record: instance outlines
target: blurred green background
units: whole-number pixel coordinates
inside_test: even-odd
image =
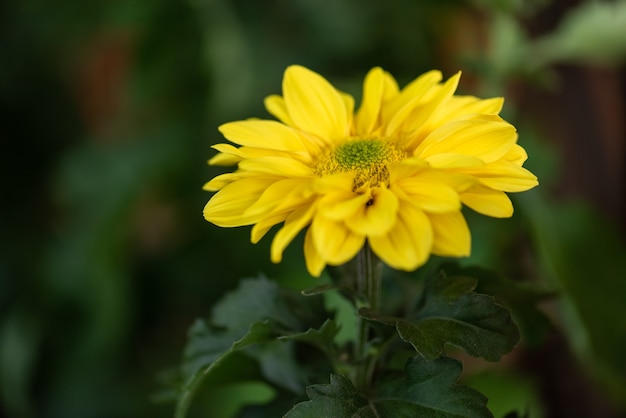
[[[308,66],[358,98],[363,75],[378,64],[405,83],[430,68],[440,68],[447,77],[463,69],[461,92],[483,96],[506,95],[504,115],[518,127],[521,143],[531,154],[527,166],[540,177],[540,188],[515,198],[516,214],[511,220],[484,219],[467,213],[473,233],[473,257],[469,260],[558,292],[560,298],[543,306],[556,328],[520,346],[502,365],[465,364],[476,385],[498,400],[530,401],[533,417],[626,417],[626,248],[625,190],[626,132],[626,1],[509,0],[290,0],[92,0],[21,0],[0,3],[0,185],[0,418],[170,417],[174,405],[154,403],[151,396],[162,388],[158,376],[180,362],[188,328],[196,317],[208,317],[213,303],[242,278],[264,273],[298,290],[315,284],[305,271],[299,242],[289,247],[282,265],[269,263],[269,238],[254,246],[249,243],[249,229],[222,230],[202,220],[202,208],[210,196],[200,187],[220,170],[206,166],[212,144],[223,141],[216,128],[223,122],[251,117],[268,117],[261,104],[265,95],[279,93],[283,69],[294,62]]]

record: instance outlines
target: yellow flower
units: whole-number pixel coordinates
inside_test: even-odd
[[[255,244],[275,225],[282,223],[272,242],[271,260],[280,263],[284,249],[306,227],[304,250],[307,268],[312,275],[319,276],[326,265],[338,265],[348,262],[367,243],[384,262],[394,268],[410,271],[425,263],[431,254],[459,257],[470,255],[470,232],[461,211],[462,203],[482,214],[494,217],[510,217],[514,211],[506,192],[524,191],[538,185],[536,177],[522,166],[528,155],[518,143],[516,129],[498,116],[503,103],[502,97],[482,100],[475,97],[454,95],[461,73],[443,82],[440,71],[427,72],[400,90],[392,75],[375,67],[365,77],[361,107],[354,113],[354,97],[337,90],[321,76],[301,66],[291,66],[286,69],[283,80],[283,96],[273,95],[266,98],[265,107],[280,121],[252,119],[227,123],[218,128],[233,144],[220,144],[213,146],[219,153],[208,162],[217,165],[239,165],[236,171],[215,177],[205,185],[205,190],[217,192],[204,207],[204,218],[218,226],[229,227],[252,225],[251,240]]]

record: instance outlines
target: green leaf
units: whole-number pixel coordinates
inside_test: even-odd
[[[330,384],[318,384],[307,387],[306,392],[310,400],[296,404],[283,418],[308,418],[331,417],[335,418],[370,417],[374,418],[375,416],[369,407],[367,399],[356,391],[355,387],[349,379],[340,375],[331,375],[330,380]],[[369,408],[369,413],[365,413]]]
[[[326,364],[332,365],[332,371],[340,373],[346,369],[346,364],[339,360],[340,356],[336,339],[339,334],[340,328],[334,320],[327,319],[319,330],[311,328],[305,332],[280,337],[277,339],[287,342],[301,342],[318,348],[325,356],[320,359]],[[309,355],[307,358],[308,362],[307,367],[317,371],[322,372],[326,368],[313,364],[313,356]]]
[[[613,64],[620,64],[626,56],[626,3],[622,1],[615,2],[583,2],[568,13],[563,19],[555,31],[537,40],[532,54],[536,55],[549,64],[561,61],[571,61],[588,63]]]
[[[212,385],[208,391],[202,393],[202,401],[207,406],[206,415],[212,418],[233,418],[244,407],[248,405],[266,405],[274,399],[276,395],[275,389],[271,386],[264,382],[258,381],[241,381]]]
[[[212,314],[212,321],[216,324],[232,330],[245,330],[252,323],[264,319],[269,319],[290,329],[299,329],[301,325],[299,320],[295,317],[287,305],[282,291],[275,282],[262,276],[257,278],[242,279],[238,288],[224,296],[214,308]]]
[[[336,347],[333,341],[339,331],[339,327],[335,321],[327,319],[319,330],[313,329],[311,328],[305,332],[288,335],[279,337],[279,340],[294,340],[308,343],[319,348],[319,349],[330,357],[332,357],[336,351]]]
[[[188,345],[185,351],[185,359],[183,367],[183,371],[186,377],[186,381],[181,389],[176,408],[175,417],[180,418],[185,417],[192,400],[200,385],[228,356],[253,344],[269,341],[273,339],[273,327],[270,322],[266,320],[252,323],[247,333],[239,339],[234,339],[232,334],[213,330],[203,321],[197,320],[191,328]]]
[[[472,356],[484,358],[489,361],[497,361],[503,355],[511,351],[519,340],[519,332],[510,315],[509,311],[496,303],[493,297],[473,292],[477,282],[476,279],[465,277],[447,277],[443,275],[427,281],[416,318],[412,321],[401,319],[397,321],[396,326],[399,336],[411,344],[424,357],[432,359],[441,355],[447,343],[460,347]]]
[[[485,358],[490,361],[497,361],[503,355],[511,351],[519,340],[519,332],[508,310],[495,302],[492,296],[474,293],[477,279],[466,277],[449,277],[442,276],[428,280],[418,307],[417,313],[410,319],[383,316],[366,309],[359,310],[359,315],[364,318],[385,324],[395,326],[400,338],[412,345],[418,353],[428,359],[438,358],[443,353],[446,343],[460,347],[472,356]]]
[[[486,406],[487,398],[473,389],[456,384],[463,368],[459,361],[449,358],[441,358],[431,361],[418,357],[410,358],[405,369],[405,376],[382,387],[379,395],[369,399],[358,393],[350,380],[340,375],[331,375],[330,384],[321,384],[308,387],[307,392],[310,400],[297,404],[286,414],[284,418],[313,418],[324,417],[347,418],[401,418],[405,417],[438,418],[484,418],[493,416]]]
[[[287,389],[293,393],[300,395],[303,393],[304,387],[308,384],[306,370],[296,356],[295,347],[293,342],[285,341],[278,341],[274,340],[257,348],[255,347],[253,355],[257,360],[261,369],[262,373],[266,380],[280,387]]]
[[[177,410],[177,418],[185,415],[191,401],[201,384],[209,375],[216,376],[214,371],[229,356],[256,343],[261,346],[246,350],[244,354],[256,360],[266,380],[298,394],[302,393],[308,378],[306,372],[297,362],[293,341],[276,341],[278,333],[290,332],[296,335],[309,324],[316,326],[320,323],[320,317],[327,318],[328,314],[324,309],[323,298],[319,297],[306,298],[297,292],[279,288],[276,283],[263,277],[241,280],[238,288],[230,292],[214,307],[211,327],[203,321],[197,321],[191,328],[182,369],[185,382],[180,393]],[[327,325],[321,338],[334,332],[331,325]],[[236,381],[238,376],[234,376],[228,380]]]
[[[475,390],[468,387],[456,384],[462,372],[462,365],[460,361],[447,357],[443,357],[432,360],[428,360],[418,356],[408,359],[405,369],[405,377],[397,381],[391,382],[383,388],[380,397],[373,403],[379,417],[399,418],[403,417],[442,418],[484,418],[493,416],[486,406],[487,398]]]
[[[537,385],[531,380],[521,375],[516,371],[491,370],[478,374],[474,374],[463,382],[469,386],[480,391],[488,397],[488,407],[496,417],[501,417],[512,418],[516,417],[531,418],[541,418],[545,416],[542,405],[541,397],[539,395]]]
[[[548,317],[537,307],[539,303],[556,297],[556,292],[543,290],[532,285],[507,278],[493,271],[478,267],[459,268],[458,265],[448,265],[443,269],[451,275],[476,278],[478,283],[476,288],[477,292],[494,296],[497,302],[507,307],[511,312],[525,342],[531,346],[536,346],[543,342],[548,333],[552,330],[553,326]]]

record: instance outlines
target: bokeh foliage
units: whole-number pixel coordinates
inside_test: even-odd
[[[518,390],[553,416],[605,416],[624,412],[626,395],[626,280],[626,250],[624,244],[624,128],[626,40],[626,1],[578,2],[539,0],[394,0],[382,2],[347,0],[247,0],[127,1],[24,0],[0,4],[0,120],[2,215],[0,230],[0,417],[168,417],[174,406],[150,402],[159,387],[158,376],[179,362],[189,326],[199,317],[207,317],[217,299],[244,278],[262,272],[288,287],[304,290],[313,284],[304,270],[300,244],[291,245],[282,264],[269,263],[268,239],[252,247],[245,229],[221,230],[203,221],[200,211],[209,196],[200,187],[219,170],[205,166],[212,144],[221,140],[215,127],[224,122],[253,116],[266,117],[261,98],[279,92],[282,70],[293,62],[311,67],[342,88],[355,94],[368,68],[379,64],[405,82],[428,69],[440,68],[448,75],[463,69],[463,92],[484,95],[506,94],[505,115],[520,129],[520,142],[530,151],[529,168],[540,176],[540,188],[516,199],[517,214],[512,220],[471,219],[475,262],[503,271],[514,280],[530,280],[560,293],[557,301],[545,306],[556,326],[546,343],[526,346],[504,371],[511,385],[491,385],[491,395],[501,400]],[[584,148],[559,122],[582,127]],[[549,389],[560,380],[572,382],[576,394]],[[577,103],[591,97],[605,113]],[[235,388],[227,393],[245,390],[263,397],[265,388]],[[591,84],[599,78],[587,72],[596,71],[614,83]],[[555,364],[548,377],[544,363]],[[214,390],[205,399],[219,399]]]

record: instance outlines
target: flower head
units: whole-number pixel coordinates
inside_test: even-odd
[[[283,224],[272,240],[271,260],[280,263],[284,248],[306,227],[304,250],[307,268],[312,275],[318,276],[327,264],[338,265],[348,262],[367,243],[386,264],[397,269],[412,270],[425,263],[431,254],[459,257],[470,255],[470,231],[461,212],[463,204],[482,214],[494,217],[510,217],[514,211],[506,192],[524,191],[538,185],[536,177],[522,166],[528,155],[518,143],[516,129],[498,116],[503,103],[501,98],[483,99],[455,95],[460,73],[443,82],[439,70],[425,73],[401,89],[391,75],[379,68],[372,69],[365,78],[361,105],[355,113],[353,97],[337,90],[321,76],[301,66],[291,66],[286,69],[283,80],[283,96],[273,95],[266,98],[265,107],[278,121],[253,119],[226,123],[218,128],[232,144],[215,144],[218,154],[210,160],[211,165],[238,165],[236,171],[215,177],[204,186],[206,190],[217,192],[203,209],[206,220],[223,227],[252,225],[251,240],[256,244],[274,225]]]

